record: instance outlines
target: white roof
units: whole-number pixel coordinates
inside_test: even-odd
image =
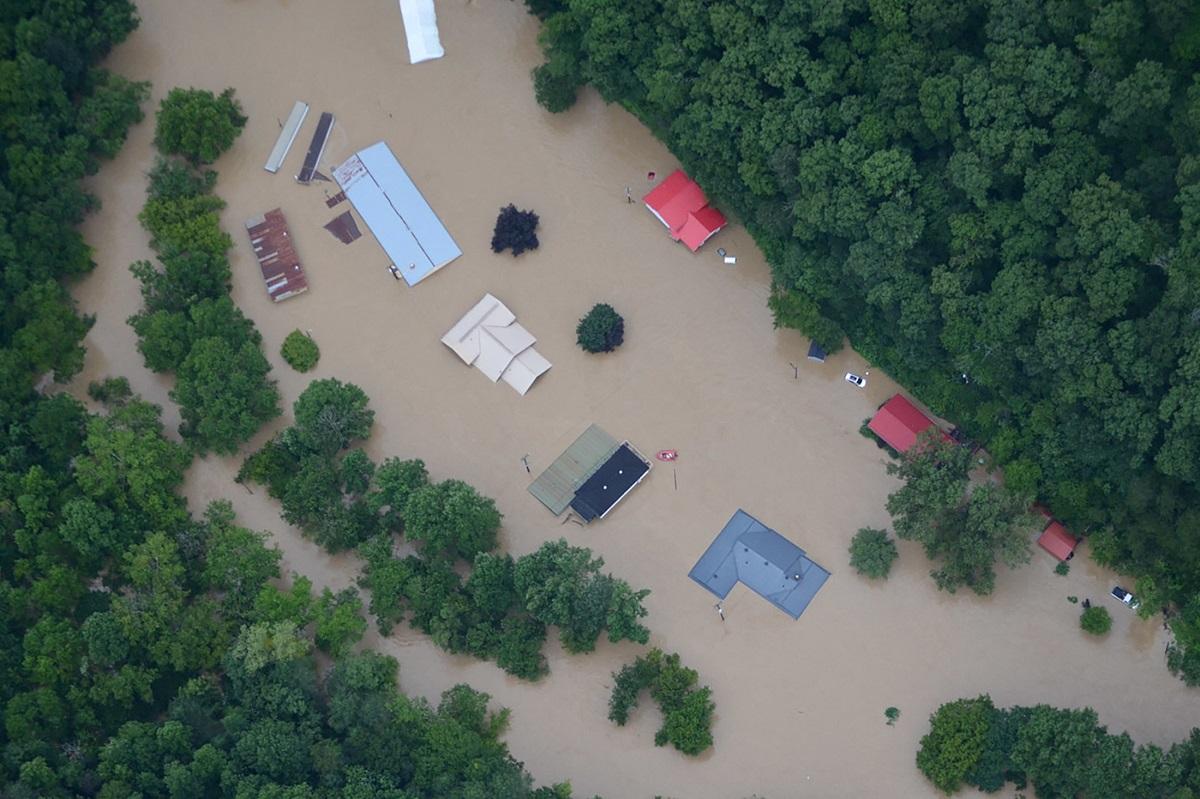
[[[476,367],[494,383],[502,379],[523,396],[537,378],[551,367],[551,363],[533,348],[536,338],[516,321],[515,315],[500,301],[491,294],[487,295],[468,311],[441,340],[466,363]]]
[[[333,169],[333,177],[374,235],[395,267],[411,287],[463,253],[393,154],[385,142],[378,142],[361,150]]]
[[[445,53],[440,40],[433,0],[398,0],[403,19],[411,64],[442,57]]]

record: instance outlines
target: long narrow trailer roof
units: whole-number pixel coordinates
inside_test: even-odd
[[[358,152],[333,170],[333,176],[408,285],[413,286],[463,253],[385,142],[378,142]]]
[[[334,116],[328,112],[323,112],[319,119],[302,167],[296,178],[299,183],[306,184],[311,181],[322,156],[334,123]]]
[[[273,301],[278,302],[306,291],[308,287],[306,277],[292,243],[286,220],[281,210],[277,208],[247,220],[245,224],[268,293]]]
[[[309,106],[301,101],[297,101],[281,129],[275,144],[264,167],[266,171],[273,173],[277,172],[295,140],[309,110]]]

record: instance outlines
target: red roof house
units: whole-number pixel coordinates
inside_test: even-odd
[[[681,170],[676,170],[643,198],[647,207],[668,229],[672,238],[682,242],[693,252],[726,224],[727,220],[717,209],[710,207],[702,189]]]
[[[877,412],[868,424],[868,428],[886,443],[898,452],[903,453],[913,446],[921,432],[933,426],[934,422],[902,395],[897,394],[887,401]]]
[[[1078,541],[1059,521],[1052,521],[1045,529],[1038,540],[1038,544],[1044,549],[1059,560],[1064,562],[1072,558]]]

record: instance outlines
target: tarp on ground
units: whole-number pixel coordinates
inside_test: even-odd
[[[603,517],[614,507],[644,478],[651,468],[650,463],[642,457],[627,443],[623,443],[577,490],[569,506],[586,522]]]
[[[442,57],[445,52],[441,44],[433,0],[398,0],[403,19],[410,58],[410,63],[414,64]]]
[[[528,491],[555,515],[560,515],[568,508],[579,487],[601,467],[620,446],[618,441],[597,425],[592,424],[557,458],[539,475],[529,487]]]
[[[333,176],[408,285],[413,286],[463,253],[385,142],[379,142],[358,152],[333,170]]]
[[[739,509],[717,536],[692,569],[689,576],[719,598],[724,599],[737,582],[741,582],[794,619],[798,619],[829,577],[829,572],[808,558],[803,550],[744,511]]]
[[[551,367],[550,362],[534,349],[535,337],[516,321],[515,315],[499,300],[489,293],[466,313],[441,340],[467,364],[475,366],[493,382],[502,379],[523,396],[537,378]]]

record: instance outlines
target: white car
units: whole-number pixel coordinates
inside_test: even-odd
[[[1135,610],[1141,605],[1132,593],[1119,586],[1115,586],[1110,593],[1113,597]]]
[[[865,378],[854,373],[848,373],[845,374],[845,380],[853,385],[860,388],[864,388],[867,382]]]

